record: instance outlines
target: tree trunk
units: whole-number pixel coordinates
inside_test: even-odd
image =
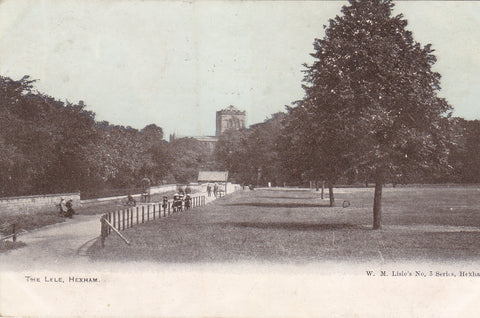
[[[374,200],[373,213],[373,229],[380,229],[381,227],[381,218],[382,210],[381,199],[382,195],[383,179],[383,172],[379,171],[376,173],[375,184]]]
[[[334,207],[335,206],[335,202],[333,190],[333,184],[331,183],[328,184],[329,192],[329,197],[330,203],[330,207]]]
[[[259,185],[261,177],[262,169],[260,168],[257,169],[257,174],[256,187],[259,187]]]
[[[323,201],[324,197],[324,192],[325,182],[326,181],[322,180],[321,191],[321,198]]]

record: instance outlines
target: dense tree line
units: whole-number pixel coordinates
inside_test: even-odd
[[[142,178],[147,177],[155,184],[195,181],[199,170],[213,165],[211,155],[194,139],[180,139],[170,143],[164,141],[162,128],[152,124],[140,130],[129,127],[114,125],[104,121],[96,122],[94,113],[88,111],[82,101],[77,104],[60,101],[34,90],[34,81],[27,76],[17,81],[1,76],[0,84],[0,196],[6,196],[81,191],[85,194],[101,193],[111,189],[139,187]]]
[[[333,147],[329,144],[322,145],[315,144],[315,133],[305,127],[311,119],[305,118],[299,119],[291,114],[298,108],[287,107],[289,113],[277,113],[262,123],[253,125],[249,128],[238,131],[232,130],[226,131],[220,138],[217,144],[215,153],[216,165],[218,169],[228,170],[233,181],[247,185],[266,186],[269,182],[274,186],[308,186],[310,181],[317,182],[317,186],[328,180],[328,176],[321,173],[315,173],[315,167],[320,164],[315,160],[325,160],[325,164],[335,172],[336,184],[346,185],[369,186],[375,182],[372,169],[360,166],[351,168],[346,162],[339,162],[334,158],[327,160],[325,147]],[[447,154],[447,162],[440,168],[423,167],[399,170],[385,178],[384,183],[395,185],[399,184],[440,183],[480,183],[480,120],[467,120],[460,118],[451,118],[448,133],[450,139],[445,150]],[[339,141],[334,138],[334,145]],[[332,157],[336,151],[332,151]]]
[[[422,45],[414,40],[411,32],[406,29],[408,23],[401,14],[392,15],[393,4],[391,0],[350,0],[349,5],[343,6],[342,13],[329,21],[324,38],[314,40],[313,64],[305,65],[303,84],[305,96],[288,109],[279,133],[273,133],[267,122],[234,136],[226,136],[219,141],[217,159],[225,159],[225,167],[238,174],[243,173],[242,179],[252,182],[261,183],[265,166],[272,167],[287,180],[325,180],[329,187],[330,199],[333,206],[333,186],[340,181],[354,182],[360,179],[367,183],[372,181],[375,185],[373,208],[374,228],[380,228],[382,188],[385,183],[438,182],[479,182],[479,147],[478,121],[468,122],[451,117],[451,107],[445,99],[438,96],[441,75],[431,69],[437,60],[431,45]],[[259,138],[257,132],[262,132],[263,136]],[[279,136],[275,142],[272,136]]]
[[[451,167],[449,171],[450,173],[445,175],[440,178],[440,181],[463,183],[480,183],[480,120],[473,120],[469,121],[461,118],[455,118],[453,128],[453,134],[450,154],[449,155],[449,162]]]
[[[282,133],[283,121],[285,117],[285,113],[276,113],[270,118],[261,123],[256,124],[247,129],[235,130],[228,130],[220,136],[215,149],[215,157],[220,169],[228,170],[230,174],[230,178],[236,182],[246,185],[265,185],[269,182],[275,186],[282,186],[285,180],[279,149],[280,137]]]

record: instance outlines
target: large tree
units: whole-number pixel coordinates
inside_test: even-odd
[[[431,70],[436,60],[430,44],[423,46],[414,40],[410,31],[406,30],[407,22],[401,14],[392,15],[393,3],[389,0],[350,0],[350,5],[342,7],[342,15],[330,20],[323,39],[314,39],[314,63],[306,66],[304,82],[305,96],[297,107],[303,107],[308,115],[308,127],[315,132],[316,146],[322,145],[321,156],[333,163],[347,163],[349,168],[371,169],[375,180],[375,189],[373,213],[373,228],[381,228],[381,205],[382,185],[388,177],[416,169],[434,169],[446,165],[448,121],[444,119],[450,109],[448,103],[436,95],[440,89],[440,74]],[[324,161],[320,166],[328,168]],[[327,142],[334,146],[324,146]]]

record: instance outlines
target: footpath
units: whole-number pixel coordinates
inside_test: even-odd
[[[64,222],[43,227],[21,235],[18,237],[18,241],[24,242],[26,246],[16,249],[0,253],[0,271],[5,270],[19,271],[31,269],[66,269],[81,268],[85,265],[92,263],[86,254],[87,249],[98,239],[100,232],[100,214],[96,215],[75,215],[73,219],[68,219]],[[206,194],[206,205],[216,199],[213,195],[209,198]]]
[[[77,215],[72,219],[67,219],[66,222],[54,224],[20,235],[17,239],[27,244],[24,247],[0,253],[0,269],[18,271],[35,268],[36,269],[50,269],[67,268],[73,265],[79,265],[89,261],[85,253],[87,247],[96,240],[100,232],[100,215]]]

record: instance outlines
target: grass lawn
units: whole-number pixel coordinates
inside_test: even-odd
[[[24,247],[26,243],[20,242],[4,241],[0,241],[0,252],[2,252],[18,248]]]
[[[146,223],[124,231],[125,236],[133,243],[129,246],[125,245],[113,232],[107,239],[105,249],[100,249],[98,244],[91,247],[88,253],[92,259],[107,260],[178,262],[216,262],[265,261],[298,263],[335,260],[333,261],[376,260],[390,262],[414,260],[437,261],[480,260],[480,187],[385,188],[383,196],[383,229],[371,231],[372,219],[373,189],[335,189],[337,207],[329,208],[327,199],[321,200],[318,192],[297,190],[261,190],[238,192],[218,200],[207,206]],[[343,200],[350,200],[350,208],[341,208]]]

